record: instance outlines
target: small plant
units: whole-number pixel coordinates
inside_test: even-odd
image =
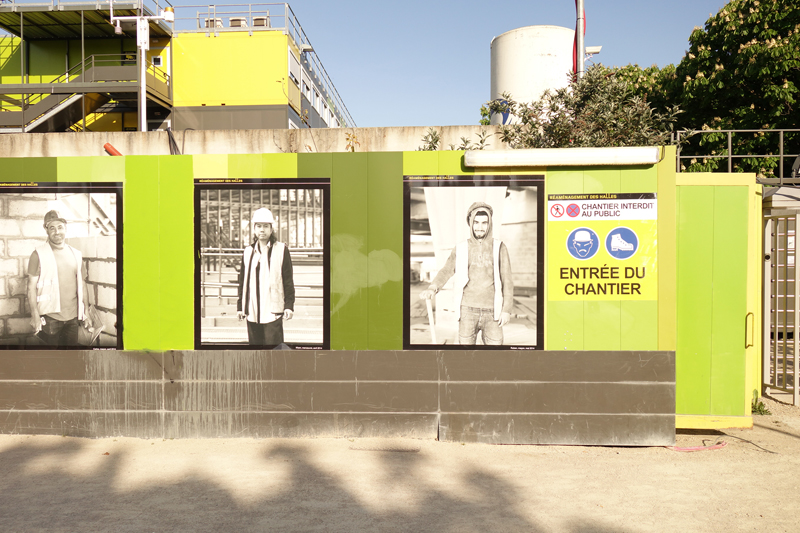
[[[441,140],[440,133],[433,128],[429,128],[427,134],[421,138],[423,145],[417,148],[418,151],[434,151],[438,150]]]
[[[347,152],[355,152],[356,146],[360,146],[359,140],[358,142],[357,137],[354,133],[345,133],[347,143],[345,148]]]
[[[767,407],[761,400],[754,400],[752,403],[751,410],[752,414],[763,415],[771,415],[771,411]]]
[[[457,146],[453,144],[449,145],[450,150],[459,150],[463,151],[478,150],[484,150],[488,145],[487,140],[491,133],[484,131],[482,131],[476,134],[478,137],[478,141],[475,145],[466,137],[460,137],[461,144]]]

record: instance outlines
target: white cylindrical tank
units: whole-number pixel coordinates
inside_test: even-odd
[[[491,100],[500,98],[503,93],[508,93],[518,102],[530,102],[538,100],[546,89],[562,88],[568,85],[568,74],[573,68],[573,52],[574,30],[557,26],[539,25],[524,27],[508,31],[494,38],[491,43]],[[502,124],[503,117],[495,114],[491,120],[491,124]]]

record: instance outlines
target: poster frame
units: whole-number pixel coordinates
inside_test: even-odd
[[[193,190],[195,219],[194,232],[194,350],[273,350],[275,346],[252,345],[245,343],[210,343],[202,341],[202,311],[201,292],[202,284],[201,231],[200,217],[201,211],[201,192],[207,190],[250,190],[313,189],[322,191],[322,219],[323,229],[321,237],[323,241],[322,264],[323,334],[321,343],[284,342],[290,349],[305,350],[330,350],[330,248],[331,244],[330,231],[330,178],[195,178]]]
[[[115,196],[116,213],[115,228],[116,245],[115,249],[116,303],[116,316],[115,329],[117,343],[113,346],[89,346],[85,345],[67,346],[54,346],[43,344],[0,344],[0,350],[51,351],[97,351],[124,350],[124,311],[123,307],[124,279],[123,273],[124,253],[124,223],[123,182],[0,182],[0,199],[6,194],[43,194],[80,193],[111,194]]]
[[[545,287],[544,275],[545,263],[544,256],[546,248],[545,239],[546,213],[545,178],[544,174],[514,174],[510,175],[493,174],[489,175],[403,175],[403,264],[404,272],[403,295],[403,350],[544,350],[544,313]],[[428,187],[476,187],[509,186],[509,184],[522,185],[535,188],[537,193],[536,218],[537,223],[536,270],[536,343],[529,345],[514,344],[492,345],[477,344],[473,345],[411,343],[411,230],[411,192],[413,188]],[[460,214],[456,219],[461,220]]]

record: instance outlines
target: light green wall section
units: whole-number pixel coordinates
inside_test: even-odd
[[[677,312],[675,291],[678,267],[676,256],[677,252],[676,185],[676,172],[675,168],[676,150],[674,146],[664,147],[662,161],[655,167],[652,179],[657,180],[657,190],[659,202],[658,237],[659,269],[658,332],[658,350],[676,351],[676,328]]]
[[[368,280],[368,303],[369,315],[368,344],[370,349],[402,350],[403,298],[403,202],[396,199],[403,199],[403,186],[401,172],[404,154],[396,152],[383,153],[369,153],[368,165],[369,183],[367,203],[367,254],[369,267]],[[386,302],[398,302],[400,305],[386,305]]]
[[[266,154],[262,156],[263,160],[262,177],[269,178],[294,177],[299,177],[298,170],[298,154],[290,153],[282,154]],[[316,177],[329,177],[327,174]]]
[[[720,415],[750,415],[742,409],[748,403],[740,401],[745,389],[745,317],[747,313],[747,297],[745,289],[747,284],[748,187],[720,187],[715,191],[714,204],[713,282],[714,286],[714,307],[712,316],[711,403],[712,413]]]
[[[748,188],[727,186],[682,186],[678,188],[677,293],[676,408],[678,414],[748,416],[742,396],[745,392],[745,331],[747,264]]]
[[[336,153],[332,156],[331,190],[331,348],[353,350],[369,347],[369,254],[368,230],[369,218],[369,154],[346,154]],[[400,227],[402,232],[402,221],[398,220]]]
[[[159,275],[161,298],[160,302],[161,330],[160,348],[189,350],[194,348],[194,309],[191,304],[194,300],[194,277],[188,273],[194,273],[194,208],[193,165],[192,156],[158,156],[159,191],[158,218],[159,235],[158,250],[160,261]]]
[[[62,157],[57,159],[58,182],[123,182],[125,175],[125,157],[96,156],[94,157]]]
[[[228,177],[229,155],[205,154],[203,155],[197,155],[193,156],[193,168],[194,178],[224,178]]]
[[[585,335],[584,326],[584,301],[550,301],[546,299],[544,305],[545,310],[544,325],[545,334],[544,349],[549,350],[584,350],[584,339]],[[583,170],[565,167],[555,171],[546,172],[544,203],[550,194],[558,194],[579,193],[583,192]],[[541,249],[546,250],[546,242]],[[547,231],[545,231],[545,241],[547,240]]]
[[[211,171],[207,169],[201,170],[196,168],[196,173],[206,174],[210,173],[217,173],[221,176],[233,178],[294,178],[298,176],[298,155],[293,153],[282,153],[280,154],[245,154],[227,155],[227,163],[220,156],[201,156],[211,158],[203,160],[212,167]]]
[[[125,349],[138,350],[162,350],[162,328],[161,303],[162,297],[160,239],[159,208],[159,157],[147,156],[127,156],[125,160],[126,179],[123,194],[124,205],[123,214],[123,341]],[[184,303],[183,313],[192,314],[193,307],[188,305],[191,301]]]
[[[0,181],[18,182],[18,181],[41,182],[55,182],[57,177],[57,158],[52,157],[48,158],[8,158],[0,157]]]
[[[669,290],[666,294],[659,291],[659,301],[545,301],[545,350],[658,350],[659,312],[659,303],[662,298],[674,298]],[[674,204],[668,199],[664,202],[658,189],[659,177],[657,167],[633,168],[575,168],[564,167],[546,171],[546,196],[541,200],[547,202],[547,195],[614,192],[639,193],[658,192],[659,211],[658,242],[659,273],[664,262],[670,260],[669,248],[666,255],[661,247],[662,213],[674,211]]]
[[[430,151],[419,151],[415,152],[403,152],[403,175],[435,175],[439,174],[439,163],[440,157],[438,152]]]

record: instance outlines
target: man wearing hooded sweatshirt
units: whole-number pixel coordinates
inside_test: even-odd
[[[501,241],[492,237],[492,207],[484,202],[475,202],[468,209],[467,220],[471,235],[469,239],[456,245],[444,265],[428,288],[420,293],[420,299],[429,299],[444,286],[450,278],[454,276],[454,301],[459,303],[459,345],[475,345],[478,332],[482,333],[483,343],[487,345],[503,345],[503,328],[509,321],[513,303],[513,282],[509,255],[506,245]]]
[[[284,343],[283,321],[292,319],[295,300],[295,292],[292,263],[288,247],[277,240],[273,227],[275,221],[270,209],[260,208],[254,212],[251,222],[254,234],[254,242],[244,250],[241,268],[238,279],[238,291],[237,314],[239,320],[246,320],[249,344],[261,346],[277,346]]]

